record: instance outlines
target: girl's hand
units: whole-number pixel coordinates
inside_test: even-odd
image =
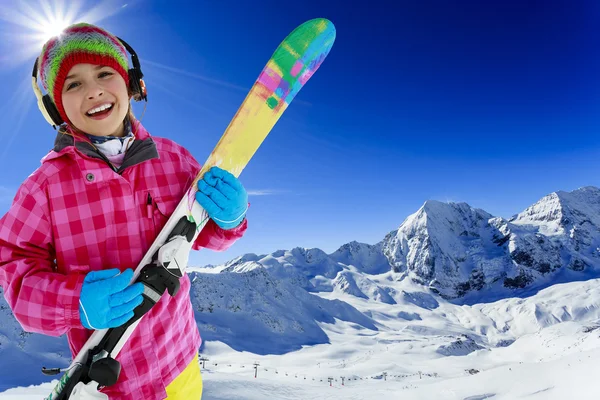
[[[223,229],[231,229],[237,227],[244,219],[248,205],[248,196],[246,190],[238,179],[230,173],[218,167],[214,166],[198,182],[198,191],[196,194],[196,199],[201,206],[206,210],[211,219]]]

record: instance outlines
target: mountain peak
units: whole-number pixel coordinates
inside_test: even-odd
[[[569,194],[565,192],[553,192],[543,197],[535,203],[527,208],[523,211],[515,216],[510,222],[521,225],[537,225],[554,221],[560,221],[563,215],[563,206],[561,202],[561,198],[564,198]]]
[[[391,267],[387,259],[382,252],[381,242],[375,245],[371,245],[354,241],[352,241],[340,247],[340,248],[330,255],[330,258],[339,263],[347,265],[351,265],[369,274],[378,274],[387,272],[391,270]]]
[[[494,216],[480,209],[475,208],[464,202],[443,202],[435,200],[427,200],[419,210],[401,224],[400,230],[409,231],[425,227],[432,233],[440,233],[444,236],[448,234],[463,235],[471,231],[474,226],[479,226]]]
[[[592,186],[586,186],[570,192],[558,191],[546,195],[534,204],[512,218],[509,222],[519,225],[537,226],[542,234],[549,235],[555,235],[564,233],[568,231],[574,226],[581,225],[587,223],[600,227],[600,189]]]
[[[318,248],[314,248],[294,247],[290,252],[293,256],[299,259],[304,260],[307,264],[311,264],[320,263],[326,260],[327,254],[322,250]]]
[[[482,218],[492,218],[493,216],[485,211],[474,207],[465,202],[444,202],[436,200],[427,200],[417,212],[416,214],[425,214],[429,216],[433,216],[452,217],[470,215],[476,215]]]

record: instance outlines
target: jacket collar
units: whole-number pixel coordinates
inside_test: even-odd
[[[132,131],[136,139],[126,153],[120,168],[115,168],[110,162],[91,142],[89,138],[82,134],[72,130],[67,125],[60,128],[55,139],[53,152],[44,158],[44,161],[50,159],[56,158],[66,153],[76,150],[86,157],[103,160],[116,172],[120,173],[125,169],[151,159],[159,158],[158,152],[154,141],[139,121],[135,120],[132,123]]]

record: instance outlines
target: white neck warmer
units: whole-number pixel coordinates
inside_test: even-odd
[[[121,166],[124,157],[127,150],[134,141],[135,138],[131,130],[131,125],[127,119],[125,122],[125,132],[128,132],[123,137],[107,136],[97,136],[86,134],[96,148],[110,160],[117,168]]]

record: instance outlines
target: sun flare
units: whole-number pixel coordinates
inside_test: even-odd
[[[7,27],[2,33],[8,40],[4,40],[4,47],[11,47],[3,50],[6,54],[11,54],[10,58],[2,59],[2,65],[8,67],[18,65],[24,62],[28,62],[40,53],[43,45],[51,38],[60,34],[65,28],[74,23],[83,22],[94,24],[123,10],[127,5],[123,0],[105,0],[101,1],[75,0],[23,0],[12,3],[12,7],[8,7],[6,3],[0,2],[0,24]]]
[[[52,20],[46,21],[40,26],[40,31],[42,42],[44,43],[54,36],[58,36],[65,28],[71,25],[72,21],[67,20],[58,16]]]

